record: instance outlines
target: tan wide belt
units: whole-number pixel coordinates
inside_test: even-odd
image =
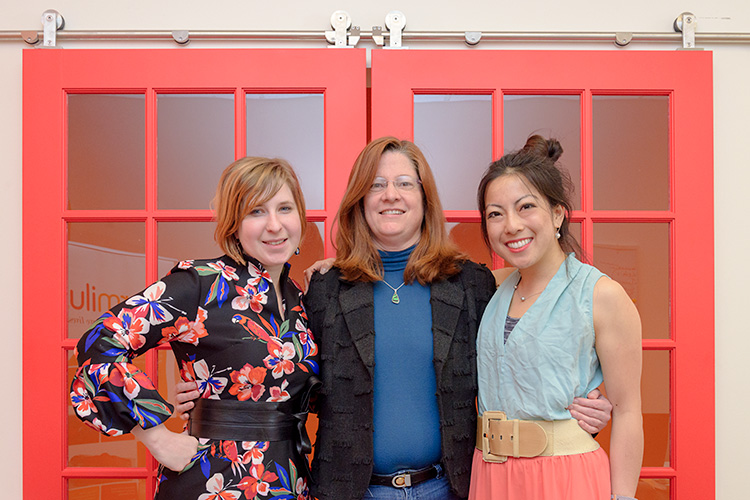
[[[508,420],[504,411],[485,411],[477,423],[476,447],[482,451],[484,462],[505,462],[509,457],[522,458],[541,456],[566,455],[585,453],[597,450],[600,446],[589,433],[580,428],[577,421],[573,419],[554,421],[528,420]]]

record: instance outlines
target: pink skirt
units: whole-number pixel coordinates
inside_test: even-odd
[[[609,461],[606,452],[600,448],[594,451],[580,454],[516,459],[510,458],[504,463],[488,463],[483,460],[481,451],[475,449],[473,461],[469,496],[469,500],[606,500],[610,498],[611,491]]]

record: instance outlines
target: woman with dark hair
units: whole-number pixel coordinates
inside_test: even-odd
[[[79,367],[71,386],[71,398],[80,419],[108,436],[132,432],[162,465],[158,478],[156,499],[252,498],[270,493],[287,498],[307,498],[309,478],[306,455],[309,451],[309,439],[298,430],[303,429],[310,393],[318,384],[318,348],[309,329],[299,289],[289,277],[288,260],[297,249],[305,228],[305,204],[296,174],[284,160],[250,157],[234,161],[222,174],[215,198],[216,222],[215,239],[227,255],[214,259],[181,261],[167,276],[105,313],[83,336],[76,347]],[[172,432],[163,424],[173,412],[146,375],[132,364],[133,358],[169,341],[184,380],[195,381],[200,393],[193,409],[189,434]]]
[[[569,181],[555,163],[563,151],[558,142],[533,135],[522,150],[506,155],[490,165],[477,190],[484,239],[513,268],[495,272],[500,285],[484,313],[478,335],[479,422],[472,471],[470,499],[535,500],[599,500],[610,497],[624,499],[635,495],[644,446],[640,407],[641,333],[638,312],[621,286],[593,267],[576,259],[577,246],[569,231]],[[577,398],[603,383],[614,408],[610,450],[611,460],[587,432],[581,430],[566,407]]]

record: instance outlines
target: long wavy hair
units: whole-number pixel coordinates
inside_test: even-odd
[[[349,281],[373,282],[383,278],[382,262],[373,241],[373,236],[365,217],[364,198],[369,192],[383,154],[390,152],[402,154],[414,165],[421,184],[424,213],[419,240],[407,263],[404,273],[405,282],[410,283],[415,280],[424,285],[452,276],[460,271],[460,262],[468,259],[449,238],[445,226],[445,220],[433,174],[422,152],[414,143],[392,137],[383,137],[372,141],[361,151],[351,171],[346,190],[337,215],[338,230],[334,242],[337,252],[335,264],[341,271],[343,278]]]

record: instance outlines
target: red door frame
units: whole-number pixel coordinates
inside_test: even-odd
[[[581,95],[582,179],[582,209],[573,213],[573,219],[582,223],[583,247],[588,255],[593,255],[592,227],[595,222],[671,222],[670,249],[671,333],[666,340],[643,339],[643,349],[670,352],[670,393],[672,454],[669,467],[642,468],[641,478],[670,478],[672,498],[689,497],[711,499],[715,496],[714,388],[713,151],[712,54],[706,51],[650,52],[570,51],[373,51],[371,83],[372,138],[389,135],[413,140],[414,129],[413,114],[415,94],[493,94],[493,157],[498,158],[504,150],[502,140],[503,94],[542,95]],[[671,209],[664,211],[593,211],[592,171],[592,95],[665,95],[670,97],[670,148],[672,198]],[[445,211],[449,222],[480,222],[476,211]],[[698,428],[694,416],[697,408],[702,409]]]
[[[23,254],[25,285],[23,290],[24,490],[25,498],[67,498],[67,478],[104,477],[154,477],[154,460],[148,467],[123,469],[67,467],[66,411],[69,404],[66,372],[67,356],[78,340],[66,338],[67,250],[66,224],[71,221],[142,221],[146,228],[146,274],[144,284],[157,280],[157,221],[170,220],[206,221],[212,217],[209,210],[159,210],[156,203],[156,96],[158,92],[199,93],[235,93],[235,156],[245,156],[245,131],[244,98],[245,92],[324,93],[326,180],[325,209],[308,211],[308,221],[323,221],[328,235],[346,185],[346,174],[366,141],[366,70],[364,50],[333,51],[324,49],[110,50],[32,50],[24,50],[24,115]],[[68,210],[66,204],[66,97],[68,93],[134,93],[146,95],[146,197],[144,210]],[[156,367],[156,355],[146,360],[150,371]],[[147,481],[147,497],[153,496],[153,481]],[[326,255],[334,254],[329,241],[325,237]]]

